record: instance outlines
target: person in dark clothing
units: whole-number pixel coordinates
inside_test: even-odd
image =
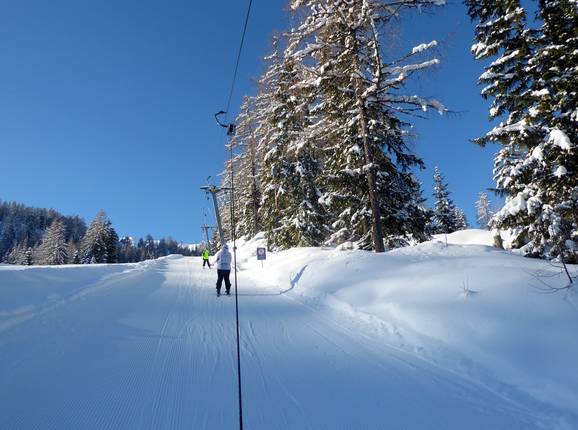
[[[223,279],[225,283],[226,294],[229,295],[230,293],[231,284],[229,279],[231,268],[231,255],[228,249],[228,245],[226,243],[216,255],[217,271],[218,278],[216,285],[217,292],[217,296],[221,296],[219,295],[221,290]]]

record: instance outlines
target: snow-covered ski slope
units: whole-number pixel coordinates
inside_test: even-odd
[[[259,239],[239,245],[241,344],[245,424],[248,429],[578,429],[578,373],[574,367],[578,351],[578,311],[575,293],[540,294],[533,274],[540,269],[555,271],[543,262],[523,258],[479,244],[488,236],[476,230],[450,236],[448,249],[436,241],[379,255],[358,251],[299,249],[269,255],[263,269],[254,256]],[[203,270],[200,258],[172,257],[137,264],[24,268],[0,265],[0,429],[231,429],[237,426],[234,297],[215,297],[215,270]],[[563,277],[547,277],[554,286],[563,283]]]

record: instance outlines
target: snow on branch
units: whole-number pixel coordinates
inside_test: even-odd
[[[419,63],[402,66],[398,66],[385,70],[392,74],[397,74],[404,75],[411,72],[424,69],[440,64],[439,59],[434,59]]]
[[[482,42],[480,42],[471,46],[471,51],[477,60],[478,59],[485,57],[489,55],[500,47],[500,43],[496,42],[489,45]]]
[[[432,108],[438,111],[439,115],[448,111],[443,104],[437,100],[433,99],[425,99],[421,97],[417,96],[391,95],[385,95],[385,100],[389,102],[406,104],[419,106],[424,112],[427,112],[428,108]]]
[[[414,55],[437,46],[438,42],[434,40],[428,43],[423,43],[412,48],[411,55]]]
[[[514,50],[509,54],[501,57],[497,59],[497,60],[490,64],[490,67],[493,67],[501,65],[513,59],[519,55],[520,54],[520,50]]]
[[[554,145],[559,147],[564,150],[570,151],[572,146],[571,142],[568,136],[561,130],[557,128],[553,128],[550,132],[548,143],[554,144]]]
[[[487,135],[493,137],[497,137],[503,134],[510,132],[525,132],[529,131],[533,128],[528,125],[525,120],[523,120],[516,123],[504,126],[502,125],[495,127],[489,132],[488,131]]]

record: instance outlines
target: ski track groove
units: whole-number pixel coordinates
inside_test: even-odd
[[[267,377],[271,378],[277,385],[280,390],[284,393],[288,400],[295,405],[297,409],[301,414],[304,419],[306,416],[298,401],[279,379],[274,372],[266,372],[261,358],[255,345],[258,345],[257,337],[253,323],[249,321],[247,324],[247,329],[245,347],[247,351],[255,361],[260,379],[261,385],[265,394],[264,398],[271,398],[271,390],[267,381]],[[290,421],[284,408],[281,408],[280,413],[282,414],[286,430],[287,429],[291,429]],[[258,408],[260,420],[264,423],[265,419],[259,408]],[[306,427],[310,428],[308,423]]]

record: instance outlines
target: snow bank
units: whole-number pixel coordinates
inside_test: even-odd
[[[351,319],[366,322],[364,331],[385,333],[396,346],[420,355],[426,360],[453,371],[511,397],[528,395],[562,413],[578,417],[578,373],[574,369],[575,358],[578,354],[578,302],[575,291],[544,295],[536,276],[542,271],[544,281],[554,286],[562,286],[565,280],[559,270],[540,260],[529,259],[490,247],[492,241],[491,232],[484,230],[467,230],[448,235],[448,248],[443,243],[443,235],[420,245],[379,254],[356,250],[340,251],[334,249],[302,248],[269,254],[263,268],[256,258],[256,246],[264,246],[263,235],[238,243],[238,264],[241,282],[268,287],[275,285],[281,293],[314,307],[331,308]],[[578,274],[578,266],[570,269]]]
[[[84,291],[105,284],[118,276],[124,275],[128,272],[144,270],[153,261],[146,261],[141,263],[123,264],[70,265],[58,266],[34,266],[0,265],[0,332],[5,330],[77,297]]]
[[[461,230],[447,235],[447,240],[448,244],[457,245],[480,245],[493,246],[493,240],[491,232],[487,230],[477,229],[471,229],[467,230]],[[445,243],[444,234],[434,235],[434,239]]]

